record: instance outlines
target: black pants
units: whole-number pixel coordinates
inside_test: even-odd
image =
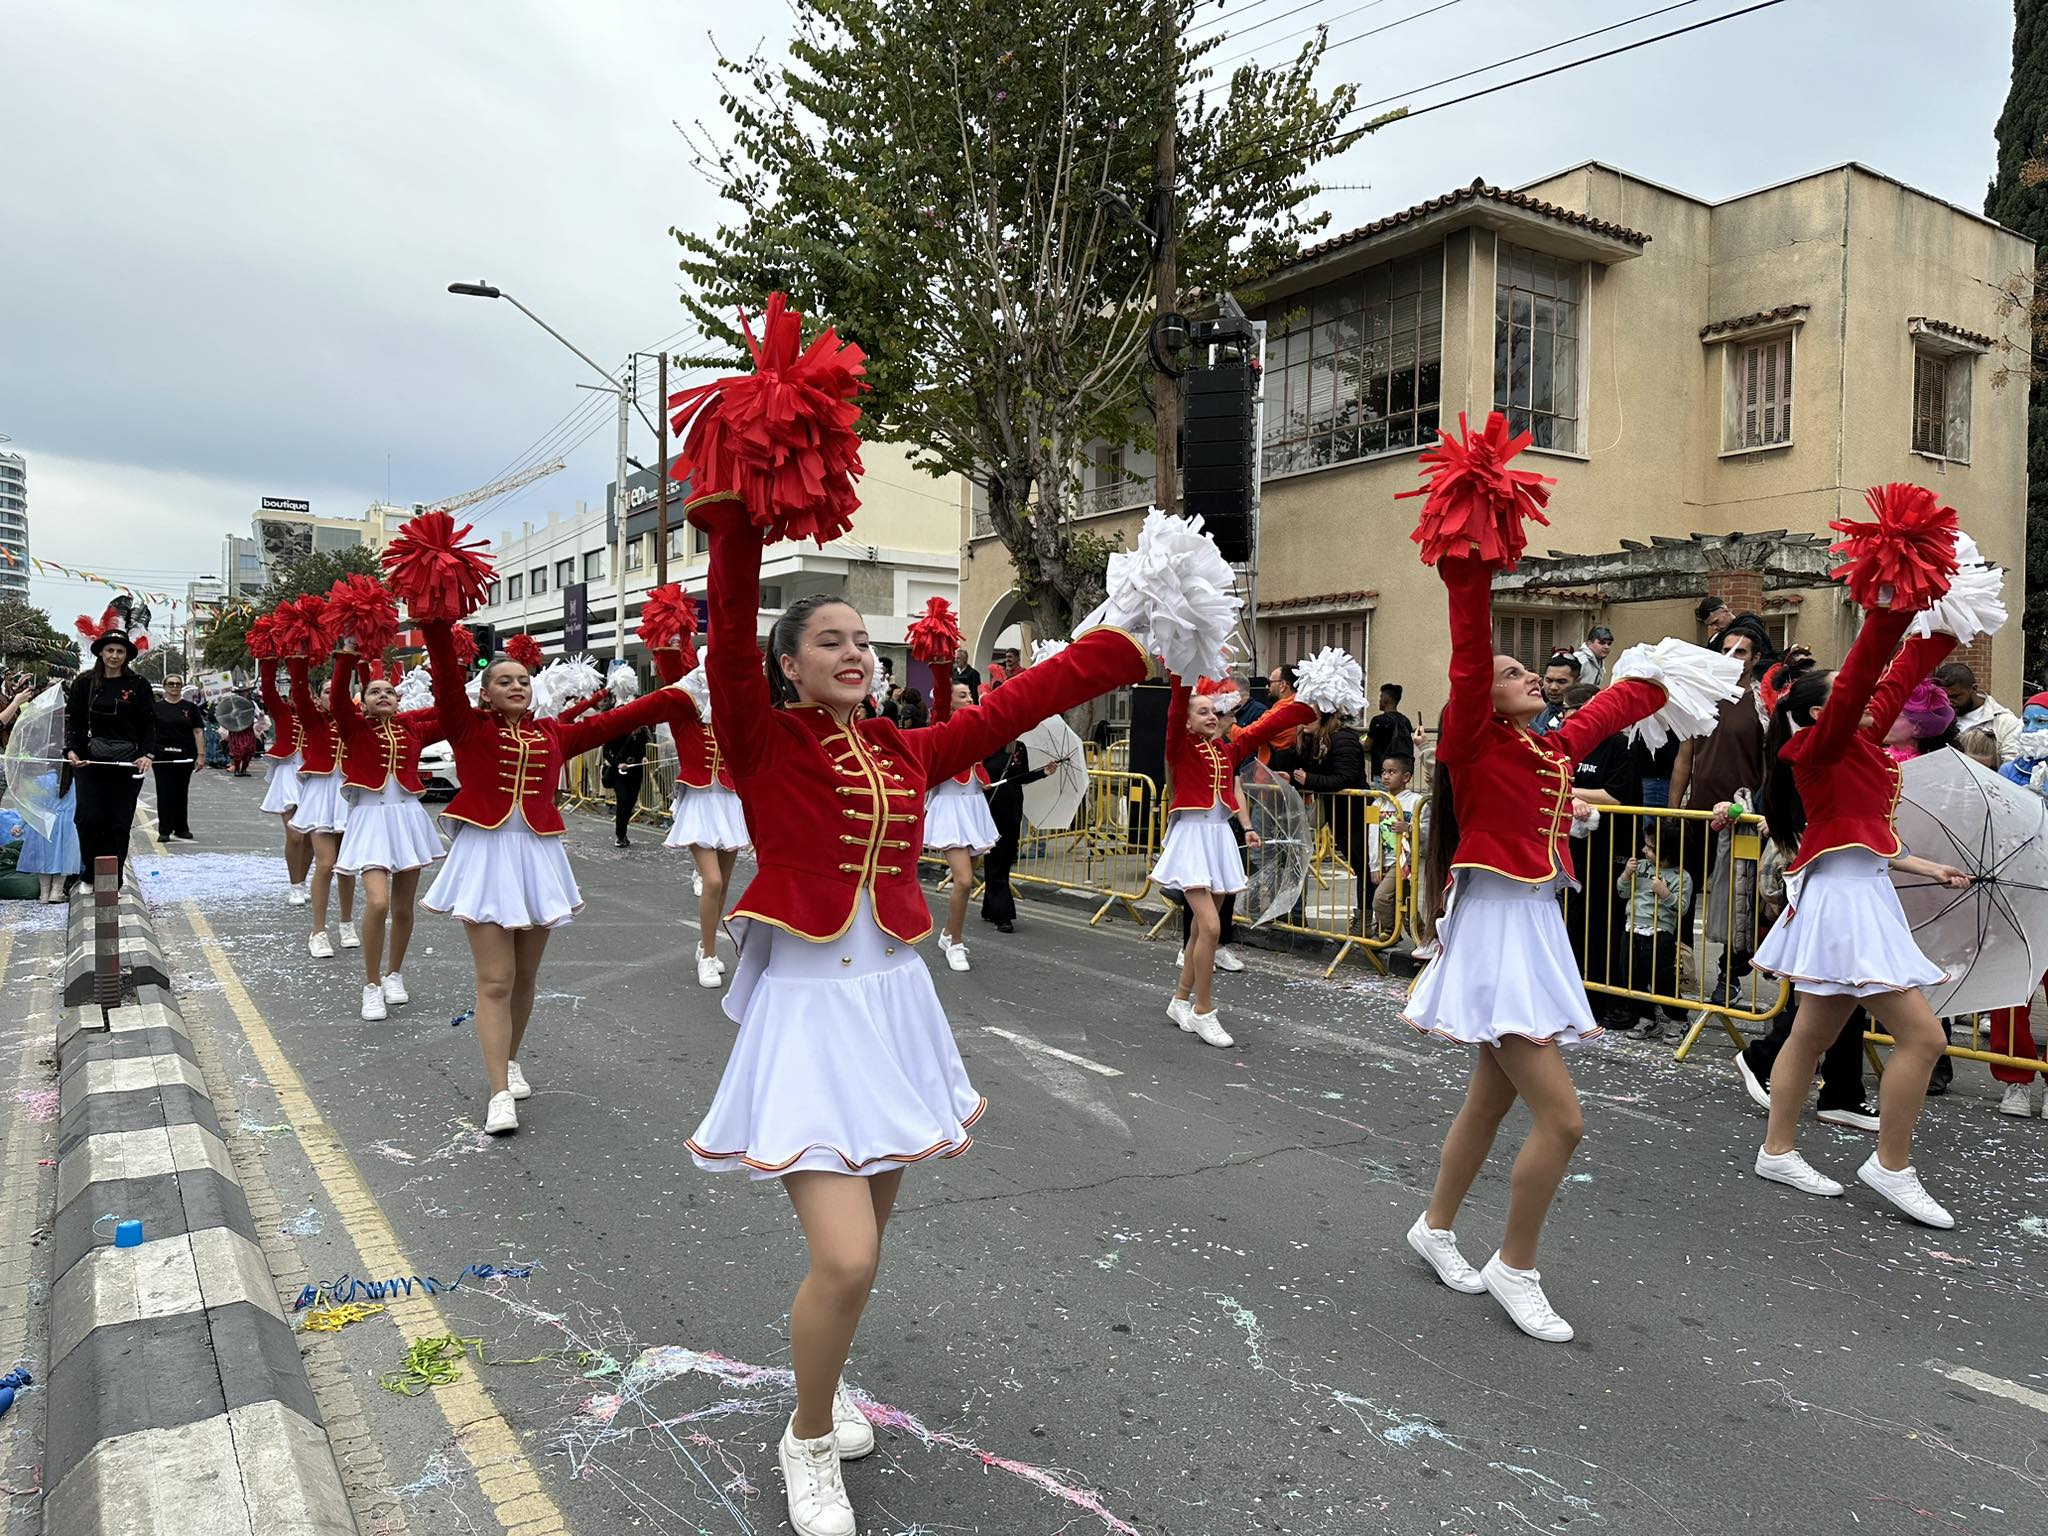
[[[159,832],[165,839],[174,836],[189,837],[189,788],[195,767],[192,758],[178,759],[156,759],[153,764],[157,797]]]
[[[131,766],[121,764],[93,765],[75,770],[76,794],[75,824],[79,840],[82,877],[91,882],[97,857],[111,856],[124,861],[142,782]]]
[[[993,923],[1014,923],[1017,913],[1010,875],[1018,854],[1023,821],[1022,787],[1007,785],[990,795],[991,815],[1000,836],[984,858],[984,897],[980,914],[984,920]]]
[[[1621,978],[1632,990],[1671,996],[1678,996],[1678,940],[1676,935],[1659,932],[1653,936],[1630,932],[1628,936],[1631,969]],[[1627,1003],[1639,1017],[1647,1019],[1655,1016],[1661,1006],[1632,999]]]
[[[612,779],[615,795],[615,837],[621,841],[625,838],[628,825],[637,807],[644,774],[644,766],[636,764],[631,766],[615,770]]]
[[[1863,1035],[1869,1022],[1866,1013],[1860,1007],[1853,1012],[1836,1040],[1824,1054],[1819,1068],[1821,1083],[1817,1103],[1819,1109],[1856,1108],[1864,1103],[1863,1070]],[[1768,1085],[1777,1055],[1791,1032],[1797,1006],[1796,995],[1774,1022],[1770,1033],[1746,1046],[1742,1054],[1760,1083]]]
[[[1234,921],[1237,893],[1233,892],[1221,897],[1218,903],[1219,923],[1218,948],[1226,947],[1235,942]],[[1183,950],[1192,939],[1192,909],[1182,897],[1181,932]],[[1241,854],[1245,844],[1245,836],[1242,824],[1233,816],[1228,822]]]

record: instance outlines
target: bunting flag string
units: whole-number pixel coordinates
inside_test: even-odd
[[[145,590],[84,569],[67,565],[57,561],[30,556],[29,563],[38,574],[68,578],[107,587],[153,604],[175,608],[179,606],[179,598],[169,592]],[[10,564],[16,563],[16,558],[9,552],[0,550]]]

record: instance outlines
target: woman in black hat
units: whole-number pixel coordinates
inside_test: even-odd
[[[124,861],[142,779],[151,769],[156,743],[155,699],[150,685],[127,668],[134,649],[126,632],[109,626],[91,642],[95,663],[71,682],[67,695],[67,758],[76,771],[76,825],[83,878],[92,879],[96,858],[109,855]]]

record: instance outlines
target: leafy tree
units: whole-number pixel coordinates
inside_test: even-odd
[[[76,666],[78,659],[77,638],[55,628],[47,612],[21,599],[0,599],[0,666],[8,670],[45,668],[53,664],[66,667]]]
[[[141,653],[134,664],[137,674],[159,682],[166,676],[184,674],[189,666],[185,649],[175,645],[152,645]]]
[[[246,642],[248,628],[260,611],[250,603],[224,603],[217,608],[200,639],[199,657],[202,666],[210,670],[247,669],[255,664]]]
[[[1996,127],[1998,150],[1997,173],[1989,186],[1985,214],[2035,240],[2037,248],[2048,239],[2048,90],[2048,0],[2017,0],[2011,85]],[[1995,382],[2004,385],[2015,377],[2034,387],[2029,409],[2025,633],[2028,676],[2041,676],[2048,639],[2048,394],[2038,359],[2048,355],[2048,266],[2036,265],[2031,271],[2013,275],[2007,285],[2007,308],[2024,312],[2032,340],[2031,349],[2007,349],[2017,360],[2001,368]]]
[[[700,168],[718,185],[729,219],[710,233],[675,229],[687,282],[683,301],[710,338],[737,347],[733,312],[777,288],[866,348],[873,391],[863,402],[872,435],[909,445],[925,469],[960,473],[981,488],[1039,630],[1062,635],[1100,593],[1103,554],[1070,528],[1083,453],[1092,440],[1129,441],[1140,406],[1154,303],[1154,255],[1131,210],[1150,207],[1161,125],[1176,120],[1178,170],[1169,202],[1179,236],[1177,301],[1189,302],[1285,258],[1328,219],[1304,211],[1318,190],[1308,172],[1372,125],[1347,128],[1356,88],[1316,89],[1321,35],[1280,68],[1239,67],[1218,87],[1205,60],[1225,36],[1183,42],[1196,0],[1114,4],[1096,0],[792,0],[797,25],[786,65],[761,54],[720,60],[725,133],[689,131]]]
[[[378,555],[364,545],[352,545],[336,551],[315,552],[288,563],[253,602],[221,604],[199,643],[199,658],[204,667],[214,670],[249,669],[255,664],[245,642],[249,627],[258,616],[270,612],[281,602],[309,593],[324,595],[336,581],[351,573],[382,577]]]

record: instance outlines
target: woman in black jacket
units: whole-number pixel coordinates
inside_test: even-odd
[[[75,819],[82,877],[91,880],[98,856],[124,860],[143,777],[150,771],[156,744],[155,698],[149,683],[126,668],[134,649],[125,631],[109,628],[92,642],[95,664],[72,681],[67,694],[66,731],[67,760],[73,765],[77,785]]]
[[[1313,727],[1302,728],[1296,740],[1298,762],[1289,775],[1298,790],[1320,798],[1322,818],[1331,828],[1336,851],[1354,873],[1357,896],[1353,914],[1362,915],[1367,903],[1365,798],[1340,792],[1368,788],[1364,743],[1358,732],[1335,713],[1324,712]]]

